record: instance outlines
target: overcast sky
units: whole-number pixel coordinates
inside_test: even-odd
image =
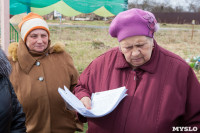
[[[170,5],[177,6],[181,6],[186,7],[187,6],[187,2],[186,4],[185,0],[153,0],[156,2],[161,3],[165,2],[164,3],[168,2],[166,3],[170,3]],[[136,0],[127,0],[130,2],[134,2]],[[142,0],[141,1],[142,3]]]
[[[183,9],[187,10],[188,6],[188,5],[185,1],[187,0],[153,0],[154,2],[161,3],[168,3],[174,7],[177,6],[182,6],[183,8]],[[137,0],[128,0],[129,4],[131,2],[133,2]],[[141,4],[143,0],[138,0],[138,2],[141,2]]]

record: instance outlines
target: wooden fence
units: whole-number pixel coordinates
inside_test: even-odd
[[[200,13],[183,12],[177,13],[167,13],[157,12],[152,13],[154,14],[156,18],[159,23],[167,23],[182,24],[191,24],[193,19],[194,21],[195,19],[195,24],[200,24]]]

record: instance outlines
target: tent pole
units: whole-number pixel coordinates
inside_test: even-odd
[[[31,7],[30,6],[31,0],[28,0],[29,5],[28,3],[27,8],[27,14],[31,12]]]
[[[6,54],[7,56],[8,54],[8,47],[10,39],[9,36],[10,33],[9,28],[10,25],[9,24],[10,13],[9,9],[10,5],[9,2],[11,1],[7,0],[1,0],[1,47],[4,51]]]

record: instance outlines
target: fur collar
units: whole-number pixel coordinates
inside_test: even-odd
[[[14,60],[14,62],[18,60],[17,51],[18,45],[20,45],[16,42],[14,42],[10,44],[8,48],[9,58],[10,60],[11,58],[13,62]],[[50,55],[52,53],[59,53],[65,51],[65,45],[61,43],[55,43],[50,49],[49,51]]]
[[[0,76],[4,76],[8,77],[11,71],[11,66],[5,54],[4,54],[3,50],[0,49]]]

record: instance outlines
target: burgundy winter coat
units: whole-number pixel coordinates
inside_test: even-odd
[[[132,70],[130,66],[126,61],[123,55],[119,50],[119,48],[114,48],[100,56],[92,62],[80,76],[78,84],[75,89],[74,92],[80,100],[83,96],[90,96],[94,92],[98,92],[113,89],[124,86],[128,89],[127,95],[114,111],[106,116],[99,118],[88,118],[88,133],[170,133],[174,130],[178,130],[181,127],[189,127],[192,129],[200,129],[200,85],[193,71],[185,61],[178,56],[160,47],[154,42],[155,47],[150,60],[136,70]],[[184,128],[184,132],[190,129],[189,128]]]

